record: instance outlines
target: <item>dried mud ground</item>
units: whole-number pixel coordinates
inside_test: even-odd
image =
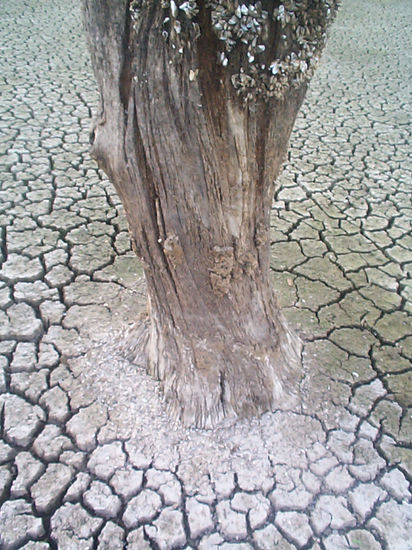
[[[187,430],[167,420],[156,383],[137,366],[128,363],[117,353],[122,331],[146,305],[142,271],[131,251],[122,208],[112,187],[88,155],[88,128],[97,97],[80,22],[78,1],[3,0],[0,5],[1,68],[0,315],[0,548],[29,550],[144,549],[412,550],[411,478],[412,474],[412,347],[410,94],[411,76],[412,3],[408,0],[344,0],[327,49],[293,133],[289,157],[273,207],[272,275],[284,313],[305,341],[302,407],[292,411],[275,411],[257,420],[224,425],[212,431]]]

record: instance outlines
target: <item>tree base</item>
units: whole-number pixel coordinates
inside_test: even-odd
[[[161,382],[161,387],[170,417],[180,421],[186,426],[201,428],[213,428],[223,420],[229,418],[244,418],[257,417],[266,412],[282,409],[295,409],[299,402],[300,384],[302,376],[301,361],[302,344],[298,336],[288,329],[283,319],[277,319],[279,333],[278,344],[272,348],[246,346],[238,342],[229,343],[230,335],[225,342],[196,340],[192,337],[189,342],[176,331],[172,334],[158,331],[156,323],[146,315],[130,328],[122,346],[122,353],[130,361],[145,367],[150,375]]]

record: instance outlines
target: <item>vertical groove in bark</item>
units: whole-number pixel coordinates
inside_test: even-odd
[[[120,98],[125,115],[127,112],[130,94],[131,81],[133,76],[132,71],[132,53],[130,49],[130,39],[132,23],[130,15],[130,6],[133,0],[127,0],[125,7],[124,29],[123,44],[123,57],[120,75]]]
[[[274,100],[247,106],[235,95],[228,73],[216,65],[217,40],[210,29],[210,18],[203,2],[199,17],[201,37],[180,55],[161,36],[161,15],[158,1],[152,3],[133,30],[127,12],[129,3],[123,0],[116,6],[109,0],[84,0],[86,21],[93,63],[102,97],[102,114],[96,128],[94,155],[115,185],[123,202],[132,235],[145,269],[149,298],[149,320],[139,326],[128,351],[134,357],[147,358],[149,372],[162,381],[165,398],[173,415],[192,425],[209,427],[227,415],[248,416],[261,413],[281,404],[290,396],[296,395],[300,373],[300,342],[287,329],[280,314],[270,285],[268,232],[273,183],[280,170],[293,124],[305,92],[304,87],[292,92],[283,104]],[[196,79],[188,77],[194,69],[199,71]]]

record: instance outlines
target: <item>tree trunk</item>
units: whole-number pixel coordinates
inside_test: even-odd
[[[210,8],[200,1],[196,21],[188,31],[165,26],[164,2],[143,0],[133,4],[140,12],[135,22],[131,19],[129,0],[84,0],[85,19],[93,65],[101,95],[101,108],[95,128],[92,154],[111,179],[123,203],[136,251],[143,263],[148,289],[148,321],[141,326],[132,345],[135,353],[144,352],[150,374],[162,381],[165,398],[172,414],[186,424],[200,427],[211,426],[227,415],[250,416],[278,407],[298,391],[300,375],[300,341],[286,328],[271,287],[270,274],[269,220],[275,181],[285,156],[292,127],[306,90],[306,84],[289,88],[284,98],[246,99],[237,93],[227,66],[216,63],[221,43],[212,31]]]

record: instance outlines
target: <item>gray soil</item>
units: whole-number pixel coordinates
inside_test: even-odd
[[[126,333],[146,307],[143,271],[132,253],[121,204],[112,187],[89,157],[88,130],[97,95],[81,28],[79,6],[75,1],[4,0],[0,6],[0,34],[4,52],[0,62],[1,116],[0,157],[0,432],[0,546],[9,549],[198,549],[409,550],[412,546],[412,392],[411,175],[410,146],[411,4],[406,0],[344,0],[322,61],[292,135],[290,153],[275,198],[272,221],[272,272],[284,314],[303,340],[303,379],[300,403],[246,422],[232,419],[212,430],[186,429],[166,415],[158,383],[147,376],[142,367],[128,362],[120,351]]]

